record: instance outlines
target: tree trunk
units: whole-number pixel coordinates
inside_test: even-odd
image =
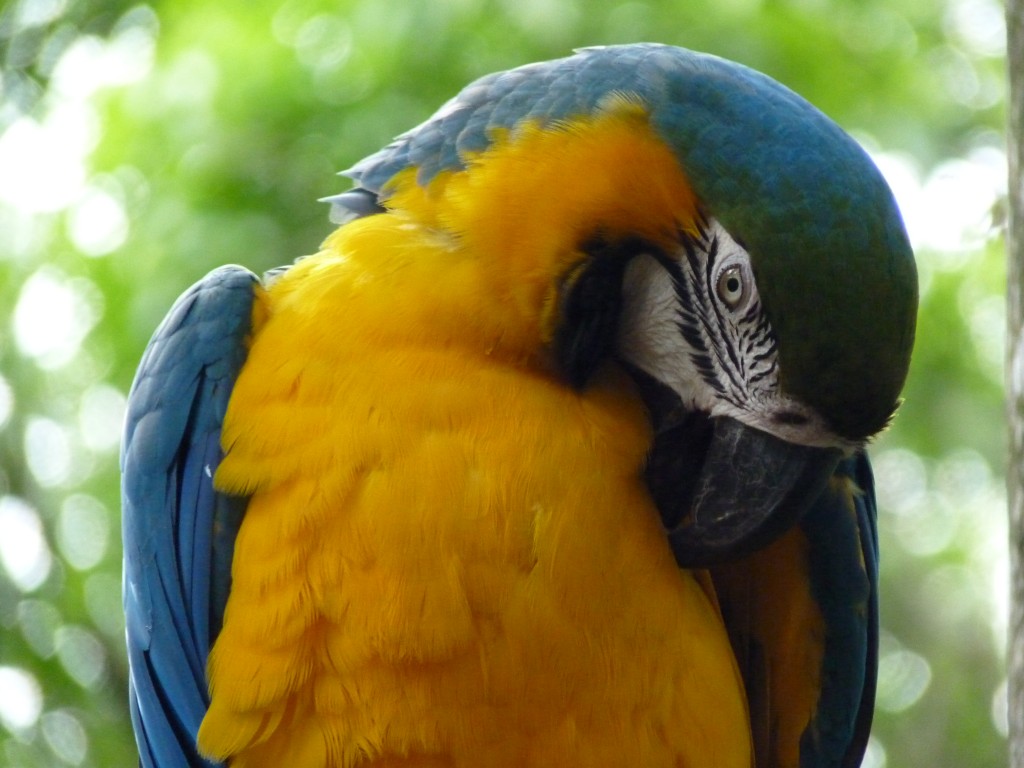
[[[1011,607],[1008,664],[1009,694],[1009,744],[1011,768],[1024,768],[1024,303],[1024,285],[1024,193],[1021,163],[1024,159],[1024,0],[1007,0],[1009,99],[1008,155],[1009,163],[1008,288],[1007,301],[1007,387],[1008,421],[1010,426],[1008,484],[1011,573]]]

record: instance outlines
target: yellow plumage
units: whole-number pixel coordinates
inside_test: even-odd
[[[807,541],[801,529],[794,529],[769,546],[745,559],[714,568],[714,583],[730,626],[742,640],[737,652],[750,677],[746,681],[753,718],[752,729],[760,764],[782,768],[800,768],[800,741],[816,709],[821,688],[821,668],[824,651],[826,628],[810,589],[807,567]]]
[[[238,537],[225,623],[209,662],[212,703],[199,735],[202,751],[237,766],[676,766],[747,768],[750,764],[749,726],[743,689],[715,601],[702,576],[678,570],[640,473],[652,438],[644,407],[627,377],[609,362],[582,393],[568,388],[555,372],[547,345],[558,322],[558,295],[563,278],[584,257],[580,241],[596,232],[632,234],[663,243],[693,224],[695,200],[672,154],[654,137],[637,108],[623,100],[596,118],[548,128],[522,127],[470,161],[464,173],[445,173],[423,188],[410,173],[395,180],[387,213],[350,222],[258,296],[250,354],[232,396],[223,435],[227,455],[215,478],[219,489],[252,497]]]

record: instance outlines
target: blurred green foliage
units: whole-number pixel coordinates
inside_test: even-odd
[[[1002,9],[995,0],[700,0],[661,3],[566,0],[450,0],[443,3],[303,0],[269,3],[188,0],[140,5],[114,0],[11,0],[0,12],[0,765],[129,765],[134,759],[127,710],[119,588],[117,437],[124,398],[142,347],[177,294],[209,269],[232,261],[261,271],[313,251],[330,228],[318,198],[344,188],[332,175],[424,118],[465,83],[480,75],[589,45],[654,40],[716,53],[761,69],[806,96],[860,138],[890,172],[918,247],[923,289],[919,343],[901,416],[875,447],[881,509],[884,632],[877,723],[866,766],[995,766],[1005,763],[1002,640],[1005,629],[1002,361],[1004,271],[999,220],[1003,75]]]

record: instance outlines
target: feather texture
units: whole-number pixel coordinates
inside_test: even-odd
[[[213,490],[213,474],[221,458],[220,431],[234,379],[245,358],[244,338],[249,333],[256,277],[239,267],[224,267],[210,274],[184,294],[155,333],[145,353],[130,394],[121,459],[122,474],[125,604],[131,687],[131,710],[143,767],[208,766],[195,750],[196,735],[209,701],[205,672],[210,645],[219,628],[229,586],[229,567],[243,503]]]
[[[352,221],[268,289],[267,314],[233,394],[222,437],[227,454],[215,478],[220,490],[252,496],[237,542],[231,597],[210,664],[212,703],[199,735],[202,750],[235,766],[550,765],[749,766],[748,728],[742,686],[713,597],[697,577],[677,568],[641,474],[651,437],[645,410],[629,378],[607,360],[582,393],[564,385],[546,355],[559,280],[581,255],[575,237],[603,220],[611,227],[649,223],[652,235],[668,236],[692,214],[684,183],[662,146],[628,112],[552,132],[525,128],[507,150],[490,155],[471,173],[398,189],[389,202],[393,213]],[[528,201],[569,168],[591,167],[592,174],[550,200],[563,214],[530,221]],[[623,189],[635,190],[634,211],[615,212]],[[539,151],[552,160],[545,168],[527,161]]]
[[[696,766],[706,768],[851,768],[860,762],[870,726],[877,661],[877,547],[871,471],[863,452],[846,459],[798,527],[762,551],[709,572],[679,570],[645,477],[653,434],[635,376],[613,358],[624,260],[652,251],[667,264],[710,215],[746,241],[788,376],[780,386],[814,407],[855,446],[890,415],[913,337],[912,262],[889,192],[858,146],[805,101],[761,75],[720,60],[660,45],[602,49],[481,79],[421,125],[349,172],[361,187],[333,198],[345,221],[318,253],[259,281],[238,266],[214,271],[181,298],[150,342],[130,396],[123,450],[125,597],[133,717],[143,765],[344,768],[435,766]],[[839,293],[846,310],[819,313]],[[570,318],[590,325],[563,333]],[[602,270],[590,268],[602,242]]]

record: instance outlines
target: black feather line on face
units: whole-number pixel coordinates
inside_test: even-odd
[[[714,336],[713,325],[721,320],[714,305],[711,295],[713,288],[710,277],[718,251],[717,238],[709,240],[705,227],[699,227],[697,235],[681,231],[678,237],[685,256],[685,263],[673,263],[674,286],[679,300],[677,327],[691,349],[690,356],[692,362],[706,383],[720,396],[728,397],[727,388],[718,374],[721,369],[729,369],[720,359],[720,350],[708,343]],[[717,366],[713,358],[719,359]]]
[[[679,305],[677,327],[691,349],[691,361],[705,382],[718,396],[739,408],[747,407],[752,385],[764,385],[777,375],[776,341],[760,301],[755,295],[741,317],[736,317],[718,298],[716,284],[717,267],[725,253],[718,235],[708,229],[705,224],[696,233],[681,231],[677,234],[684,258],[677,262],[664,261],[663,265],[672,274]]]

